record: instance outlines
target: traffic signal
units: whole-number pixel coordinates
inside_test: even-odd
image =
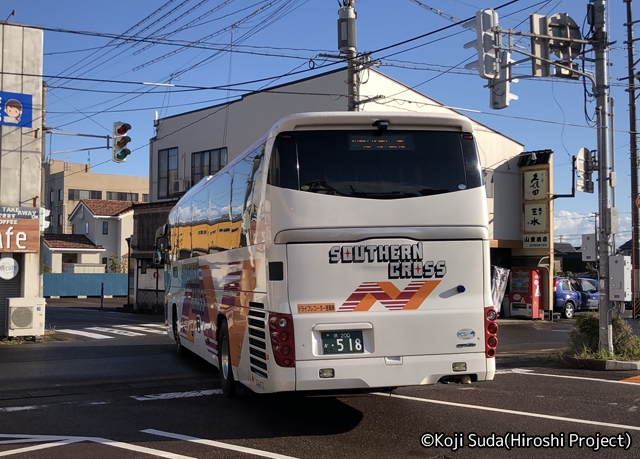
[[[127,157],[131,152],[126,146],[132,139],[127,135],[127,132],[132,129],[130,124],[121,122],[114,122],[113,125],[112,139],[113,143],[112,152],[112,158],[114,162],[125,162]]]
[[[517,100],[518,96],[510,93],[510,81],[517,82],[517,80],[511,80],[511,68],[509,64],[514,62],[510,57],[510,52],[506,51],[502,51],[500,54],[500,62],[499,60],[500,71],[498,77],[494,79],[489,83],[490,95],[490,105],[492,109],[500,109],[508,107],[511,100]]]
[[[481,77],[487,79],[493,79],[499,76],[499,49],[501,45],[501,38],[498,26],[498,13],[492,9],[486,9],[477,12],[475,20],[463,25],[467,28],[475,28],[477,33],[477,39],[464,45],[465,49],[473,47],[477,49],[478,53],[478,60],[474,62],[467,64],[466,69],[476,69]]]
[[[46,229],[49,228],[51,223],[46,219],[50,216],[51,212],[51,211],[45,208],[40,208],[39,211],[39,220],[40,232],[42,232]]]
[[[549,24],[549,17],[538,14],[530,14],[530,31],[533,35],[530,40],[531,44],[531,49],[532,75],[536,77],[550,77],[550,41],[548,37],[551,35]]]
[[[594,193],[594,183],[592,177],[592,172],[597,169],[594,166],[594,162],[592,158],[592,154],[590,150],[586,148],[581,148],[577,154],[576,163],[576,171],[578,178],[576,185],[577,191],[590,193]]]

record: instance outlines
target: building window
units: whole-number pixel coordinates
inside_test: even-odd
[[[227,163],[227,148],[221,148],[219,149],[199,152],[191,154],[191,176],[193,185],[200,181],[203,177],[214,174],[224,167]]]
[[[59,191],[58,189],[58,201],[62,202],[64,199],[64,189],[60,189]]]
[[[102,228],[102,233],[103,235],[107,235],[108,233],[108,221],[103,221]]]
[[[85,222],[85,234],[88,235],[89,233],[89,223],[87,222]]]
[[[62,257],[62,264],[74,264],[78,263],[78,254],[76,253],[63,253],[61,259]]]
[[[50,203],[52,204],[57,201],[56,200],[57,192],[55,190],[51,190],[50,193]]]
[[[87,190],[83,190],[69,189],[68,192],[68,200],[73,201],[78,201],[81,199],[102,199],[102,191]],[[62,200],[62,197],[59,199]]]
[[[63,226],[63,216],[62,214],[58,214],[58,225],[59,227]]]
[[[102,264],[107,265],[108,260],[107,257],[103,257],[102,260]]]
[[[138,201],[139,193],[114,192],[108,191],[106,193],[106,199],[109,200],[127,201],[136,202]]]
[[[149,194],[142,194],[142,202],[144,202],[148,203],[149,201]]]
[[[178,148],[176,147],[158,151],[158,198],[168,198],[173,192],[173,182],[177,180],[178,176]]]

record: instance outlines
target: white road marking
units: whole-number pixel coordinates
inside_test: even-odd
[[[514,368],[516,369],[504,370],[500,370],[496,371],[496,374],[523,374],[536,376],[551,377],[566,379],[574,379],[579,380],[600,382],[617,384],[630,385],[640,387],[638,383],[634,382],[613,380],[594,378],[574,376],[539,373],[532,370],[526,369],[522,369]]]
[[[298,459],[293,457],[256,449],[234,445],[226,443],[178,434],[151,429],[147,429],[140,432],[182,440],[209,446],[236,451],[272,459]]]
[[[78,442],[83,440],[81,439],[75,439],[67,438],[60,441],[53,443],[48,443],[10,450],[0,452],[0,457],[14,455],[44,449],[50,448],[58,446],[62,446]]]
[[[114,327],[123,328],[128,330],[132,330],[141,331],[147,333],[159,334],[166,335],[166,331],[159,330],[150,328],[144,328],[143,326],[127,325],[117,325]]]
[[[85,440],[87,440],[106,445],[128,450],[147,454],[168,459],[197,459],[192,457],[173,453],[151,448],[120,442],[102,438],[96,438],[92,437]]]
[[[113,328],[101,327],[87,327],[86,330],[90,330],[102,332],[110,333],[123,336],[127,336],[131,337],[136,336],[144,336],[143,334],[130,331]]]
[[[166,330],[168,327],[166,325],[159,323],[151,323],[147,324],[140,324],[141,326],[146,327],[160,328],[164,330]]]
[[[80,330],[63,329],[59,329],[55,331],[57,332],[83,336],[95,339],[110,339],[115,338],[112,336],[108,336],[95,333],[92,333]]]
[[[151,395],[139,396],[131,396],[131,398],[140,401],[163,400],[198,397],[213,395],[219,395],[223,393],[221,389],[216,389],[212,390],[206,390],[196,391],[180,392],[168,393]]]
[[[46,407],[48,405],[41,405],[37,406],[30,406],[10,407],[0,408],[0,412],[13,412],[24,411],[33,410]]]
[[[523,369],[504,369],[502,370],[497,370],[496,369],[495,374],[511,374],[516,373],[520,374],[525,373],[532,372],[535,370]]]
[[[0,445],[18,444],[21,443],[33,443],[37,441],[32,438],[19,438],[21,439],[6,440],[0,441]]]
[[[98,437],[87,437],[36,435],[0,434],[0,438],[11,438],[18,442],[52,442],[39,445],[0,452],[0,457],[13,455],[31,451],[80,442],[91,442],[151,455],[168,459],[196,459],[192,457],[141,446],[116,441]],[[3,441],[1,444],[8,444]]]
[[[375,395],[421,402],[426,403],[478,410],[521,416],[537,418],[582,424],[626,430],[640,431],[640,426],[625,425],[580,419],[557,416],[521,411],[512,410],[475,405],[473,405],[423,398],[384,393],[372,393]]]

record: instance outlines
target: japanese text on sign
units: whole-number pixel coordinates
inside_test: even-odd
[[[525,201],[534,200],[542,200],[547,198],[548,194],[548,172],[545,170],[534,170],[532,171],[525,171],[523,174],[523,182],[524,190],[523,197]]]

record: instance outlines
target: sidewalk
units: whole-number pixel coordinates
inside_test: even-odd
[[[100,309],[101,305],[101,299],[98,297],[92,297],[90,298],[46,298],[46,302],[47,306],[70,307],[75,308],[96,309]],[[111,298],[104,298],[102,305],[104,309],[113,309],[122,308],[127,302],[127,297],[115,297]]]

